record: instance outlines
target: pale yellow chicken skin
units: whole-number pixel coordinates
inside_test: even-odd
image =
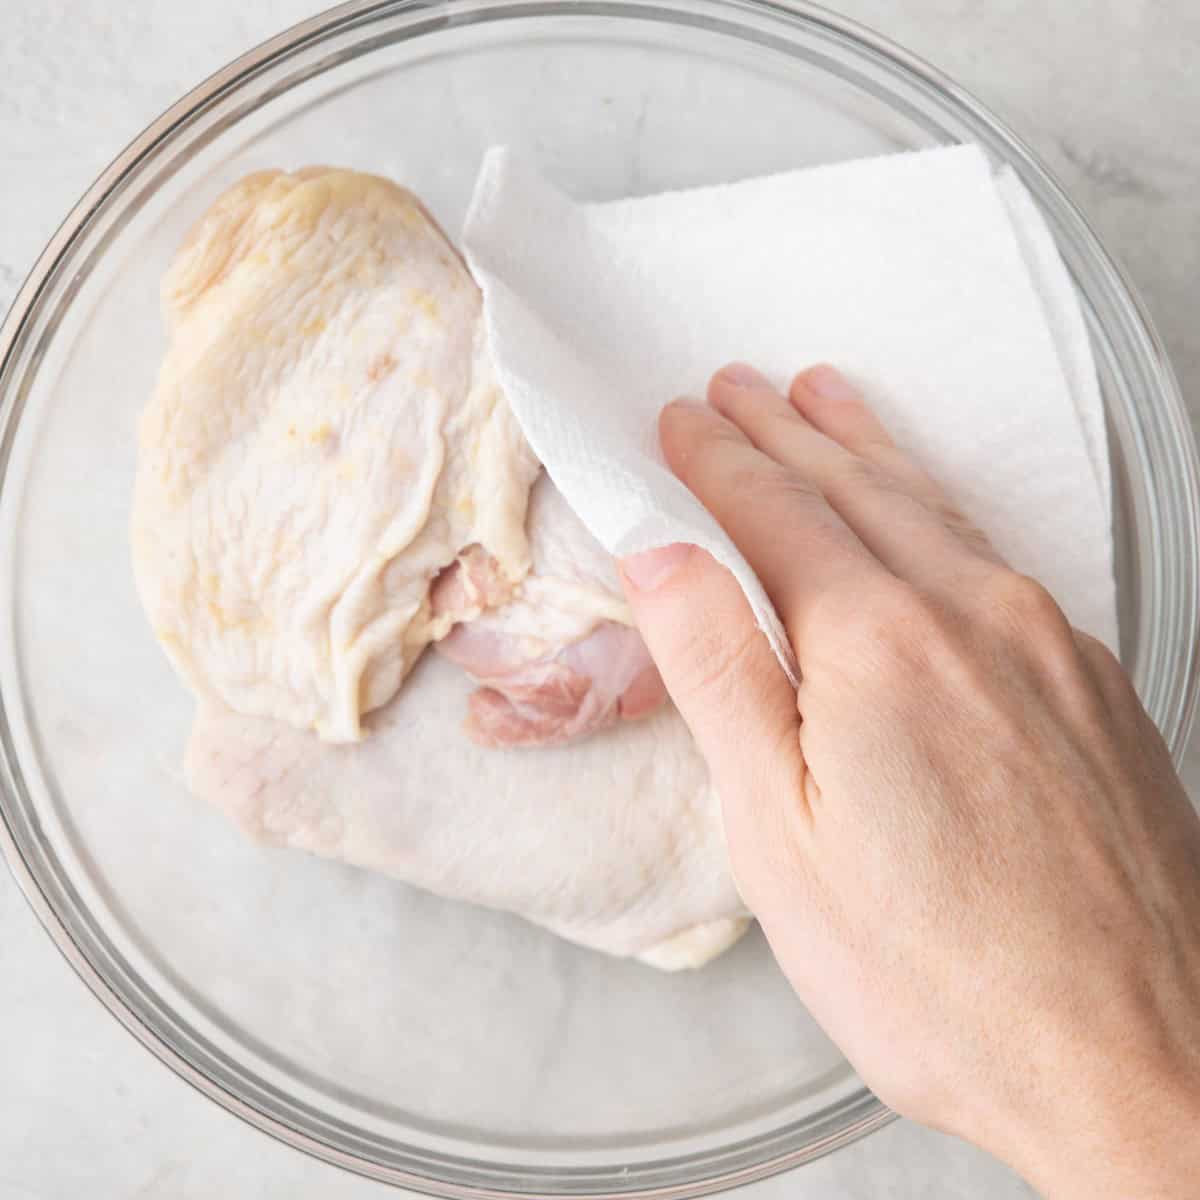
[[[496,602],[529,571],[524,512],[537,465],[491,375],[482,328],[480,294],[460,259],[414,196],[386,180],[351,171],[315,168],[291,174],[262,171],[230,188],[197,224],[164,279],[163,298],[169,341],[156,392],[142,419],[133,520],[133,551],[139,591],[156,635],[177,669],[201,698],[249,715],[273,718],[336,742],[359,739],[363,715],[391,700],[424,647],[481,608],[433,610],[428,593],[437,574],[471,546],[487,555],[492,570],[487,602]]]

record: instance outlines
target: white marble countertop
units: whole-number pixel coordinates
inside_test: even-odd
[[[1200,185],[1200,10],[1189,0],[1093,0],[1087,5],[1057,0],[834,0],[831,7],[875,27],[940,66],[1004,116],[1049,161],[1142,290],[1170,350],[1195,420],[1200,418],[1200,215],[1195,198]],[[0,1200],[247,1197],[332,1200],[396,1194],[296,1153],[235,1120],[185,1085],[135,1043],[84,989],[44,935],[7,873],[0,869]],[[214,0],[186,5],[150,0],[75,0],[70,6],[33,0],[3,0],[4,34],[0,46],[0,310],[4,309],[58,221],[118,149],[183,91],[242,50],[315,10],[314,0]],[[912,1197],[999,1200],[1033,1194],[1001,1166],[969,1147],[902,1122],[816,1164],[748,1189],[760,1196],[843,1198]],[[1200,796],[1200,741],[1194,737],[1186,773],[1193,797]]]

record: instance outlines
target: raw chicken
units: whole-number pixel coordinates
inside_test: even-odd
[[[436,649],[484,685],[471,696],[466,731],[477,743],[496,746],[538,746],[582,738],[619,720],[646,716],[665,700],[666,691],[622,597],[613,559],[580,522],[545,474],[533,487],[527,523],[533,568],[510,601],[458,626]],[[480,590],[465,564],[453,570],[434,596],[455,597],[463,609]]]
[[[718,804],[703,762],[681,718],[670,705],[641,721],[621,723],[578,744],[530,752],[479,748],[457,730],[470,683],[461,672],[437,655],[426,656],[395,700],[365,720],[371,735],[356,745],[331,745],[286,725],[202,704],[188,747],[185,770],[192,790],[221,808],[251,837],[271,845],[293,847],[380,871],[439,894],[513,912],[574,942],[615,955],[632,956],[664,969],[701,965],[736,941],[749,921],[731,877]]]
[[[538,467],[490,373],[478,289],[415,198],[386,181],[348,171],[321,170],[253,175],[226,193],[200,222],[163,283],[171,343],[142,426],[132,534],[139,589],[158,638],[200,700],[185,762],[190,788],[228,813],[249,836],[379,870],[443,895],[511,911],[580,944],[668,969],[702,964],[738,939],[749,921],[729,871],[718,805],[702,761],[629,619],[611,557],[594,542],[547,479],[529,496]],[[443,654],[417,658],[439,638]],[[536,753],[495,747],[540,745]]]
[[[156,635],[181,675],[204,701],[275,719],[337,742],[358,739],[362,715],[390,701],[424,647],[487,603],[502,601],[529,568],[524,511],[537,466],[492,376],[482,331],[480,294],[462,263],[415,197],[387,181],[355,172],[317,168],[290,174],[263,171],[224,193],[196,226],[163,281],[169,344],[155,395],[142,418],[133,523],[134,560],[140,593]],[[464,553],[490,573],[483,590],[435,613],[428,594],[438,573]]]

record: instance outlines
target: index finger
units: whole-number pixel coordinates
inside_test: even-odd
[[[810,482],[757,449],[739,428],[710,407],[689,401],[678,401],[666,407],[660,418],[660,438],[667,463],[727,532],[763,584],[783,622],[803,669],[805,647],[820,630],[825,616],[843,612],[869,595],[897,586],[897,582]]]

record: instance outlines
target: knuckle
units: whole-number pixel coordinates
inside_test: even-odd
[[[730,476],[731,494],[739,497],[742,504],[765,512],[786,513],[791,506],[811,507],[815,503],[824,507],[823,498],[815,486],[804,477],[781,466],[768,466],[757,460],[734,468]]]
[[[870,446],[870,456],[876,465],[891,478],[909,480],[932,492],[937,492],[937,487],[906,452],[889,441],[884,443],[875,443]]]
[[[990,585],[984,589],[984,619],[994,636],[1026,658],[1036,660],[1052,677],[1073,678],[1079,672],[1081,653],[1074,631],[1061,609],[1046,588],[1030,577],[1011,571],[997,571]]]
[[[853,536],[841,522],[835,513],[827,507],[823,498],[815,494],[808,499],[813,506],[813,512],[804,525],[803,544],[805,557],[813,562],[826,561],[845,554]]]
[[[954,537],[971,549],[987,557],[993,557],[995,553],[987,536],[976,524],[969,519],[952,503],[938,494],[931,503],[934,513]]]
[[[758,503],[768,485],[764,478],[764,468],[757,463],[741,462],[730,467],[724,478],[724,486],[730,495],[738,497],[745,503],[752,505]]]
[[[1132,682],[1117,656],[1107,645],[1088,634],[1076,631],[1075,636],[1080,651],[1103,690],[1111,697],[1134,701],[1139,704]]]
[[[714,401],[714,410],[740,426],[748,416],[755,415],[760,405],[755,401],[760,394],[750,388],[723,388],[719,395],[719,402]]]
[[[745,446],[745,437],[737,428],[714,410],[702,408],[691,412],[691,453],[697,456],[719,453],[732,445]]]
[[[877,485],[887,486],[907,494],[921,504],[955,536],[970,548],[994,559],[995,553],[986,534],[946,495],[937,482],[913,462],[906,453],[892,444],[873,449],[871,456],[878,473],[871,478]]]
[[[743,682],[748,670],[753,670],[757,659],[761,658],[759,643],[763,636],[756,626],[748,625],[734,633],[717,623],[706,621],[695,627],[679,629],[670,657],[674,665],[675,686],[684,695],[705,702],[712,701],[718,703],[723,695]]]
[[[1081,631],[1076,631],[1075,637],[1081,652],[1098,674],[1107,677],[1125,678],[1125,672],[1115,654],[1103,643],[1096,638]]]
[[[1045,587],[1030,577],[1013,571],[1003,570],[995,573],[983,593],[988,613],[1024,637],[1056,639],[1069,632],[1069,627],[1058,605]]]
[[[834,504],[864,490],[887,490],[895,487],[894,479],[884,468],[869,459],[847,453],[829,474],[823,490]]]
[[[736,427],[722,417],[715,411],[701,406],[677,404],[667,406],[660,418],[660,437],[666,457],[684,477],[708,472],[716,461],[729,452],[729,447],[736,444],[745,444],[745,440]]]

